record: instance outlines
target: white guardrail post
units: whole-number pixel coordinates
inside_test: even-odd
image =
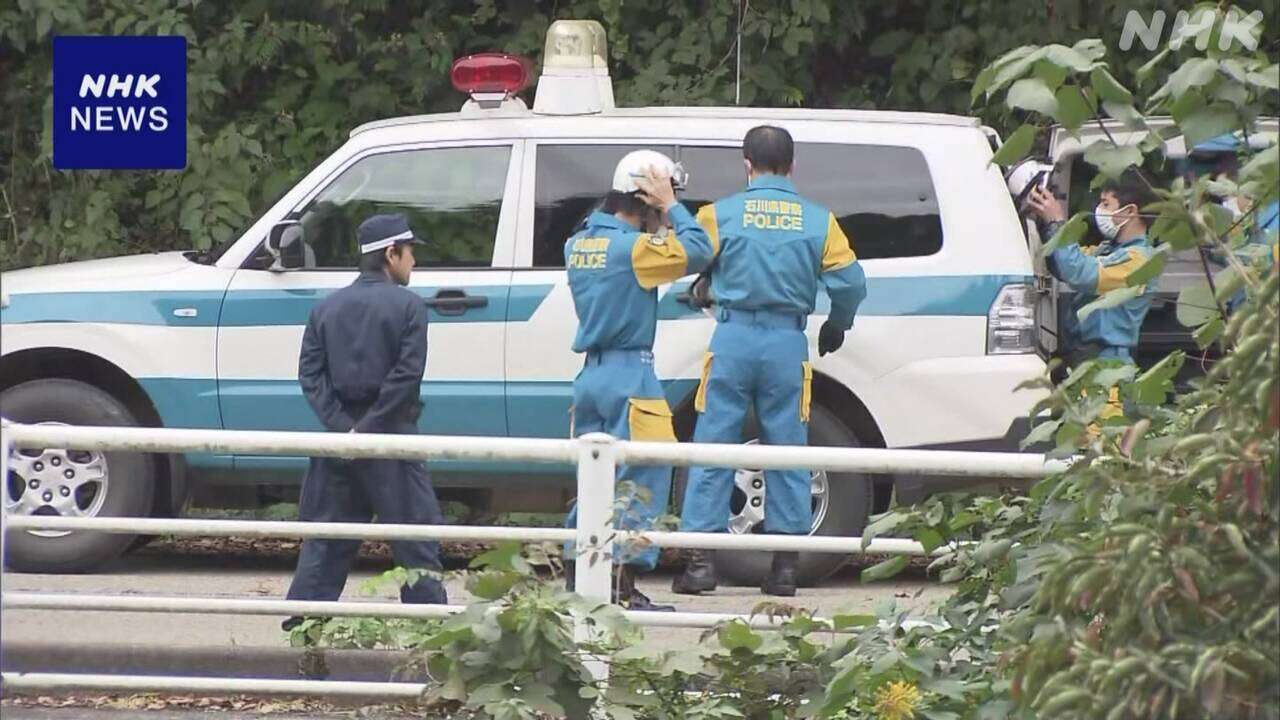
[[[591,433],[578,438],[577,483],[577,531],[575,555],[575,584],[577,593],[593,604],[607,604],[611,601],[613,541],[612,514],[614,502],[616,466],[616,440],[604,433]],[[598,680],[607,680],[608,669],[603,661],[593,660],[587,662],[588,668]],[[575,638],[580,642],[588,640],[589,629],[580,619],[575,628]]]

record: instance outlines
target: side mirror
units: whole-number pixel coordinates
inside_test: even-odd
[[[270,269],[276,271],[296,270],[305,267],[306,259],[306,247],[302,225],[296,220],[287,220],[278,223],[272,227],[267,243],[268,249],[274,257],[275,261]]]

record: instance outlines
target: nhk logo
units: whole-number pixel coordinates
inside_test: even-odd
[[[186,163],[186,40],[179,36],[142,37],[66,36],[54,38],[54,166],[60,169],[183,169]]]

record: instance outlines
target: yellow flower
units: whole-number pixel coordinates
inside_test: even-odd
[[[878,720],[913,720],[915,716],[915,710],[919,703],[921,698],[920,692],[914,684],[903,681],[897,681],[881,686],[876,692],[874,710]]]

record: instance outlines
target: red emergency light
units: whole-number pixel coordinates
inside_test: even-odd
[[[450,76],[453,87],[458,91],[469,94],[482,93],[504,93],[512,95],[527,87],[532,79],[532,63],[527,59],[519,56],[502,53],[480,53],[456,59],[451,67]]]

